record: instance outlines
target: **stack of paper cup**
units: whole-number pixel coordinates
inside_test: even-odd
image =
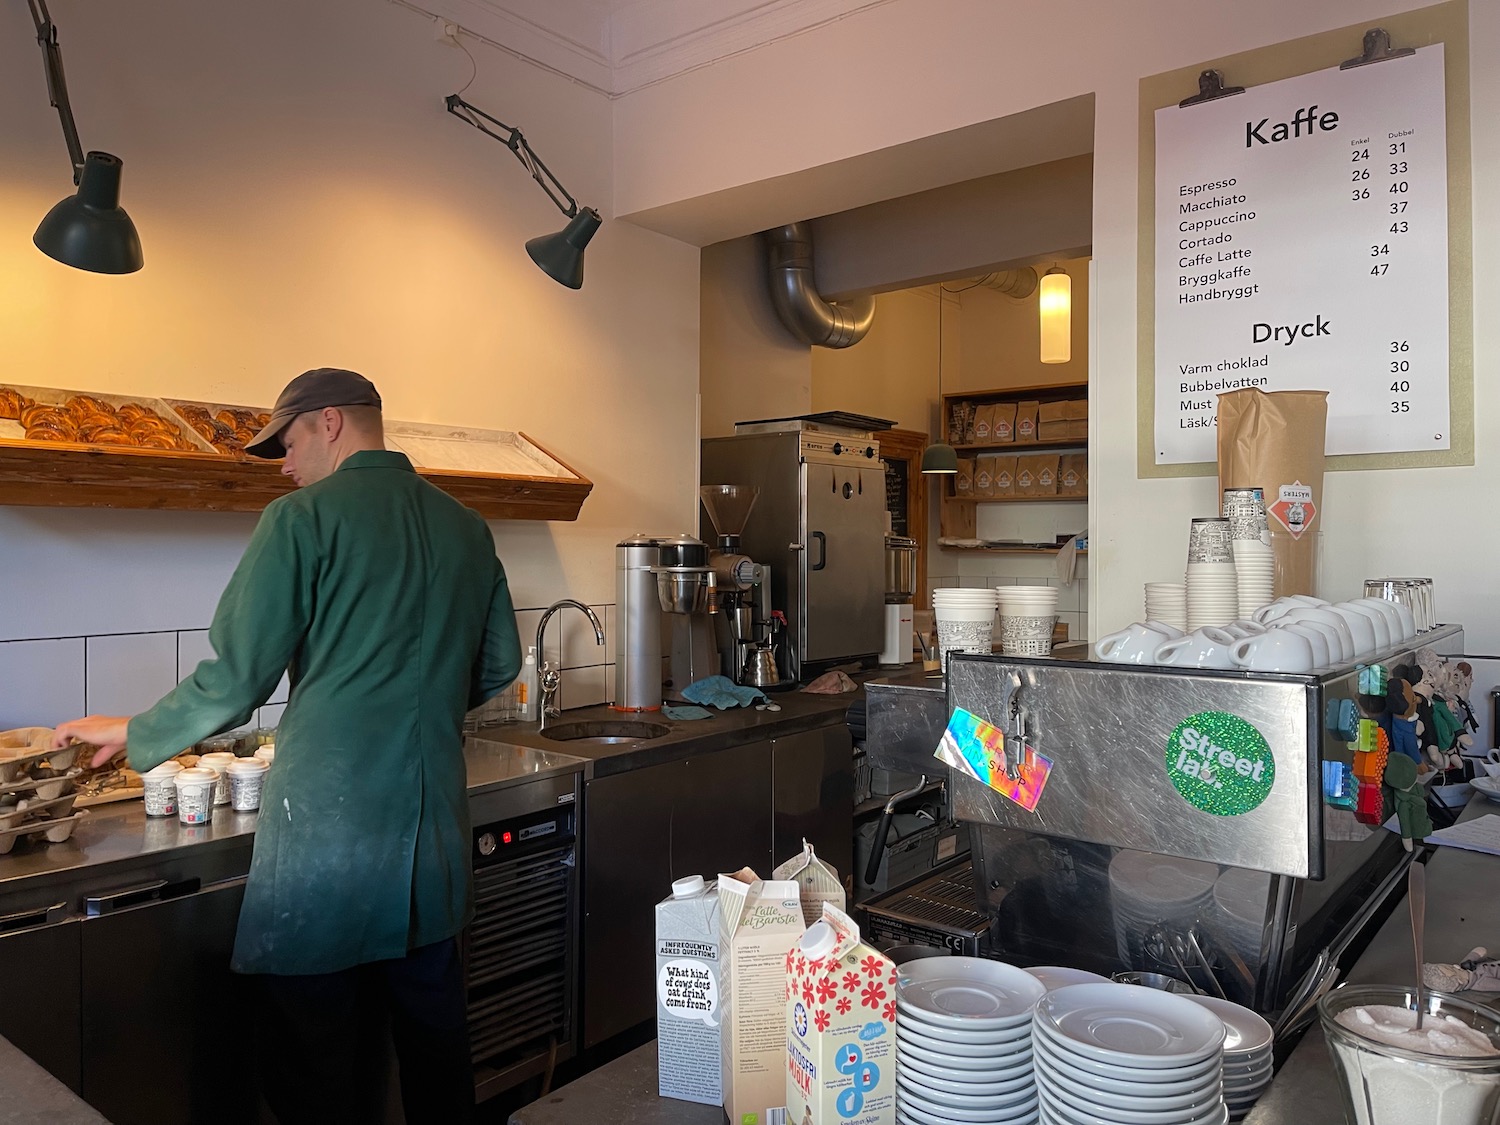
[[[1145,620],[1165,623],[1182,632],[1187,632],[1187,589],[1185,583],[1152,582],[1145,584]]]
[[[1058,587],[1015,585],[996,588],[1000,618],[1002,652],[1007,655],[1051,655],[1054,628],[1057,618]]]
[[[1223,513],[1229,524],[1232,557],[1235,565],[1239,616],[1246,617],[1273,599],[1275,558],[1271,547],[1262,489],[1257,488],[1224,489],[1223,498]]]
[[[1193,518],[1190,534],[1186,572],[1186,586],[1187,630],[1191,631],[1206,626],[1222,626],[1239,617],[1239,607],[1235,565],[1233,561],[1228,520],[1222,517]]]
[[[948,653],[955,651],[988,654],[992,651],[995,619],[998,600],[994,589],[965,589],[945,588],[933,590],[932,604],[938,636],[939,659],[945,672]]]

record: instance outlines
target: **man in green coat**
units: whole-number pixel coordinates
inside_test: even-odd
[[[482,518],[415,474],[406,456],[384,450],[379,397],[371,383],[349,370],[316,368],[291,381],[278,400],[270,423],[246,449],[259,457],[285,457],[283,469],[301,488],[268,504],[216,611],[208,636],[215,653],[154,707],[132,718],[93,716],[59,726],[58,744],[75,738],[98,745],[97,765],[126,750],[131,768],[144,772],[204,738],[245,724],[288,671],[291,687],[263,796],[232,964],[237,972],[261,974],[268,1023],[256,1046],[265,1055],[266,1096],[282,1122],[368,1121],[359,1045],[372,1001],[389,1009],[408,1123],[468,1121],[474,1111],[463,974],[456,940],[472,916],[471,839],[461,732],[465,712],[502,690],[520,671],[520,654],[512,600],[490,531]]]

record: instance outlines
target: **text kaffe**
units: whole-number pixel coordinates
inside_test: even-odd
[[[1246,148],[1252,148],[1257,143],[1264,145],[1281,142],[1294,137],[1312,136],[1315,130],[1331,131],[1337,128],[1339,120],[1337,112],[1327,111],[1319,114],[1317,104],[1297,111],[1291,122],[1280,122],[1270,125],[1269,118],[1263,118],[1258,123],[1246,121]]]

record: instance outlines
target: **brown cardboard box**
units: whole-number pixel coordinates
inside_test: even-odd
[[[1042,496],[1056,496],[1058,488],[1059,456],[1055,454],[1049,455],[1038,455],[1036,459],[1036,478],[1035,495]]]
[[[1014,431],[1016,416],[1016,404],[1003,402],[994,405],[995,410],[992,432],[992,441],[997,444],[1011,443],[1015,440]]]
[[[1014,440],[1018,442],[1033,442],[1037,440],[1037,420],[1039,404],[1036,400],[1018,402],[1016,420],[1014,428]]]
[[[1058,477],[1058,496],[1063,497],[1083,497],[1087,495],[1088,483],[1087,454],[1065,454],[1060,457]]]
[[[994,497],[994,466],[996,458],[992,456],[980,456],[975,459],[975,465],[973,475],[973,496],[977,499],[986,499]]]
[[[1067,437],[1072,440],[1088,440],[1088,403],[1086,399],[1068,400],[1068,428]]]
[[[953,486],[955,496],[961,498],[973,498],[974,471],[975,467],[974,458],[957,458],[958,469]]]
[[[1010,498],[1016,495],[1016,487],[1015,480],[1017,464],[1017,456],[1001,456],[994,457],[993,484],[993,497],[998,498]]]
[[[968,444],[985,445],[991,444],[995,409],[993,405],[980,405],[975,407],[974,416],[974,431],[973,440]]]
[[[1043,441],[1064,440],[1070,436],[1069,425],[1070,406],[1068,402],[1060,400],[1040,403],[1038,408],[1037,439]]]

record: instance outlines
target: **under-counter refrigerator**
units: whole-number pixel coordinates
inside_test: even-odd
[[[781,432],[747,433],[702,441],[702,484],[743,484],[759,487],[760,495],[741,536],[742,553],[771,568],[773,607],[785,613],[788,623],[787,667],[799,681],[835,664],[878,656],[884,642],[884,557],[885,469],[875,438],[792,428]]]

